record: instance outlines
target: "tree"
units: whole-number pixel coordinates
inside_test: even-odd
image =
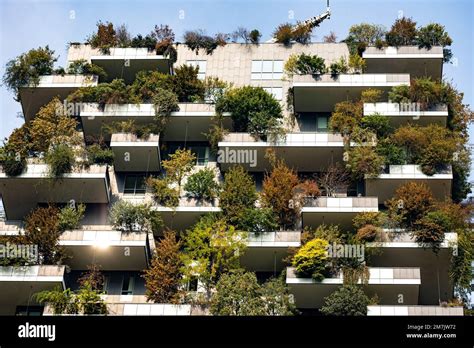
[[[58,227],[60,231],[70,230],[78,228],[80,222],[84,216],[85,211],[86,207],[85,204],[79,204],[76,208],[76,204],[69,204],[63,208],[59,211],[58,220]]]
[[[443,48],[447,46],[451,46],[453,41],[449,35],[445,30],[444,26],[437,23],[431,23],[423,27],[419,28],[417,38],[416,40],[420,48],[424,48],[431,49],[432,46],[442,46]],[[444,49],[444,62],[449,62],[452,56],[452,53],[450,49]]]
[[[329,126],[332,131],[340,133],[343,135],[351,135],[355,128],[357,127],[363,116],[363,109],[361,104],[357,102],[348,101],[344,101],[336,104],[333,112],[329,120]]]
[[[64,248],[59,245],[58,241],[62,231],[59,228],[59,221],[58,217],[59,213],[59,209],[52,206],[40,207],[32,211],[25,219],[25,235],[29,244],[38,245],[38,251],[40,255],[39,264],[44,264],[48,265],[61,263],[65,257],[65,253]]]
[[[323,42],[326,43],[336,43],[337,41],[337,36],[335,32],[333,31],[332,30],[329,34],[323,37]]]
[[[53,72],[53,67],[58,58],[54,56],[54,51],[50,50],[48,45],[43,48],[33,49],[7,62],[4,75],[3,76],[3,82],[7,88],[15,94],[15,100],[20,101],[19,89],[24,86],[31,85],[36,86],[39,82],[40,75],[51,75]]]
[[[424,183],[419,184],[415,182],[409,182],[398,187],[393,198],[385,202],[385,204],[388,208],[390,217],[396,221],[400,222],[401,226],[409,228],[414,226],[416,222],[424,216],[433,207],[434,201],[432,193],[428,187]]]
[[[162,160],[162,166],[166,171],[166,175],[169,181],[177,183],[178,188],[178,192],[180,192],[183,178],[191,171],[194,166],[196,162],[196,157],[190,150],[182,149],[177,149],[175,153],[169,155],[169,160]]]
[[[327,197],[335,197],[337,193],[341,192],[346,190],[350,182],[350,173],[339,163],[329,165],[326,171],[319,174],[317,181],[318,185],[323,189]]]
[[[235,166],[230,168],[228,172],[225,173],[221,189],[219,193],[219,203],[223,216],[232,224],[237,224],[244,215],[244,211],[248,208],[253,208],[257,199],[257,194],[254,180],[242,166]]]
[[[290,23],[283,23],[285,24],[280,24],[276,29],[273,34],[274,39],[275,38],[277,43],[280,43],[286,46],[289,46],[293,37],[292,33],[293,27]]]
[[[159,240],[156,246],[156,252],[151,262],[151,267],[144,271],[144,275],[147,300],[157,303],[179,303],[181,296],[182,275],[180,271],[183,266],[181,260],[180,251],[182,243],[178,241],[174,232],[169,230],[164,232],[164,236]]]
[[[238,27],[231,35],[233,42],[239,42],[241,39],[245,44],[249,43],[250,39],[250,33],[246,28],[242,27]]]
[[[366,23],[362,23],[357,25],[352,25],[349,30],[349,34],[345,41],[360,43],[364,43],[372,46],[376,44],[377,40],[380,40],[384,38],[386,31],[384,27],[380,25]]]
[[[267,207],[272,209],[276,215],[280,226],[285,227],[293,226],[298,215],[300,202],[295,199],[294,190],[300,182],[295,171],[286,166],[282,161],[278,161],[276,165],[272,170],[270,174],[266,173],[263,182],[263,189],[261,193],[261,198],[263,206]]]
[[[292,262],[292,266],[295,267],[296,274],[300,277],[310,277],[320,282],[325,277],[327,265],[327,248],[329,244],[326,240],[317,238],[308,242],[303,246],[299,250],[294,256]]]
[[[246,245],[244,235],[235,229],[233,225],[228,225],[226,221],[222,219],[217,219],[211,216],[204,216],[196,223],[192,229],[188,230],[184,237],[182,259],[183,263],[182,272],[184,275],[184,280],[189,280],[197,277],[202,283],[206,291],[207,298],[209,299],[211,290],[223,274],[227,273],[232,270],[240,268],[239,260],[245,249]]]
[[[250,316],[277,315],[292,315],[295,310],[286,286],[281,279],[271,279],[262,285],[258,283],[255,274],[250,272],[236,271],[223,275],[216,286],[216,291],[212,298],[210,311],[214,315]]]
[[[151,192],[155,201],[159,204],[167,207],[174,208],[179,205],[180,193],[176,188],[171,188],[169,184],[169,180],[167,179],[149,177],[146,181],[146,186]]]
[[[234,131],[239,132],[251,132],[251,134],[264,138],[269,134],[275,132],[278,127],[278,122],[283,118],[280,104],[273,96],[260,87],[244,86],[227,90],[223,97],[216,103],[216,113],[230,112],[232,118]]]
[[[260,39],[262,35],[257,29],[253,29],[249,34],[249,39],[252,44],[259,44]]]
[[[116,38],[117,46],[122,48],[131,47],[131,36],[127,28],[126,24],[122,24],[118,26],[117,25],[116,34]]]
[[[187,196],[201,200],[212,200],[217,196],[219,186],[215,180],[216,173],[211,168],[205,168],[189,176],[183,189],[187,192]]]
[[[385,159],[377,153],[373,147],[369,146],[359,145],[350,148],[348,152],[348,158],[346,166],[350,171],[355,179],[362,179],[366,177],[373,178],[378,176],[381,172],[385,163]]]
[[[198,77],[199,68],[188,65],[183,65],[176,68],[175,73],[172,77],[172,91],[177,95],[179,102],[192,102],[196,100],[204,100],[204,95],[205,89],[203,83]]]
[[[412,234],[415,238],[415,241],[423,245],[427,245],[431,246],[434,252],[438,252],[441,244],[444,240],[444,233],[449,230],[446,229],[449,223],[448,218],[443,212],[437,211],[431,211],[433,212],[428,212],[418,220],[415,222],[414,227]]]
[[[96,264],[92,264],[87,266],[88,270],[80,275],[82,276],[78,280],[80,287],[88,287],[92,290],[97,291],[102,291],[104,287],[105,279],[104,275],[100,270],[100,266]]]
[[[103,68],[99,66],[92,63],[88,63],[85,59],[78,60],[72,61],[69,65],[67,69],[67,74],[80,75],[96,75],[102,78],[106,78],[107,74]]]
[[[73,149],[69,145],[63,144],[59,144],[51,147],[47,153],[46,152],[45,161],[48,165],[50,174],[52,177],[57,178],[63,175],[63,174],[71,172],[73,167],[75,163],[75,154]]]
[[[185,43],[192,51],[196,51],[196,54],[198,54],[200,49],[205,50],[206,54],[210,54],[219,46],[218,41],[214,38],[205,34],[204,30],[195,30],[193,31],[186,31],[183,35]]]
[[[310,55],[303,53],[295,55],[288,61],[291,62],[294,60],[294,64],[285,63],[285,70],[290,76],[294,74],[309,74],[316,75],[325,74],[326,70],[325,60],[317,55]]]
[[[376,113],[369,116],[365,116],[360,120],[361,127],[374,133],[377,137],[377,139],[383,139],[388,135],[391,130],[390,122],[389,117]]]
[[[343,286],[327,297],[325,299],[325,303],[321,309],[321,312],[326,315],[341,316],[367,316],[367,307],[369,303],[369,299],[359,287],[352,285],[350,286]]]
[[[397,47],[402,46],[407,46],[416,44],[416,40],[418,32],[416,26],[416,22],[409,18],[403,17],[396,20],[386,35],[386,40],[388,45]]]
[[[271,208],[258,208],[252,207],[244,210],[240,218],[235,221],[236,228],[249,232],[260,233],[276,231],[279,227],[274,213]]]
[[[110,47],[115,47],[117,43],[116,32],[112,23],[109,22],[103,23],[100,20],[97,24],[97,32],[91,36],[88,40],[92,48],[99,48],[103,54],[110,54]]]

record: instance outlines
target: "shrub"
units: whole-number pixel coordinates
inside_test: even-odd
[[[360,56],[356,54],[351,54],[349,57],[349,61],[348,65],[350,69],[351,68],[354,73],[361,73],[365,72],[366,66],[366,64],[365,59],[364,59]]]
[[[419,28],[416,39],[417,43],[420,48],[424,48],[431,49],[432,46],[440,46],[444,47],[449,46],[454,42],[449,35],[445,30],[445,27],[437,23],[431,23],[423,27]],[[444,57],[444,62],[448,62],[451,60],[452,54],[451,49],[443,49]]]
[[[101,67],[97,65],[90,63],[83,59],[79,60],[77,60],[70,63],[68,68],[67,71],[68,74],[81,75],[96,75],[100,77],[101,78],[106,78],[107,76],[105,70]]]
[[[382,139],[386,137],[391,130],[390,122],[388,117],[377,113],[369,116],[364,116],[361,120],[360,125],[361,127],[374,133],[377,137],[377,139]]]
[[[42,75],[50,75],[53,71],[53,64],[57,61],[57,57],[54,57],[54,51],[50,50],[48,45],[43,48],[33,49],[7,62],[4,75],[3,76],[3,82],[7,88],[15,94],[15,100],[20,102],[19,88],[26,85],[31,85],[36,86],[39,82],[39,77]]]
[[[325,276],[327,261],[327,248],[329,244],[326,240],[316,238],[310,241],[300,248],[300,249],[293,257],[292,263],[298,277],[310,277],[320,282]]]
[[[349,148],[351,149],[348,152],[348,160],[346,164],[347,168],[351,171],[352,174],[355,179],[363,179],[364,177],[373,178],[378,176],[381,172],[385,163],[385,159],[377,153],[373,147],[369,146],[357,146]]]
[[[1,162],[0,162],[3,169],[3,170],[7,176],[17,176],[22,174],[27,165],[26,160],[24,157],[18,156],[11,153],[5,155],[5,159],[4,157]]]
[[[290,23],[285,23],[280,25],[279,25],[275,31],[274,30],[273,36],[278,44],[279,43],[286,45],[284,46],[289,46],[293,37],[292,33],[293,27]]]
[[[325,298],[325,302],[321,310],[322,313],[326,315],[343,316],[367,316],[367,307],[369,303],[369,299],[360,288],[354,285],[343,286],[327,297]]]
[[[211,54],[219,45],[221,43],[220,40],[216,40],[220,37],[213,38],[205,34],[204,30],[197,30],[193,31],[186,31],[184,35],[184,39],[185,43],[192,51],[196,51],[198,54],[200,49],[205,50],[206,54]]]
[[[222,183],[222,187],[219,193],[219,204],[223,214],[229,222],[233,224],[238,223],[243,216],[246,209],[253,208],[257,199],[257,194],[254,180],[242,166],[234,166],[227,171],[224,176],[224,182]]]
[[[361,99],[362,103],[375,103],[380,102],[383,95],[383,91],[381,90],[376,89],[372,88],[369,88],[361,92]]]
[[[333,31],[332,30],[329,34],[324,36],[323,38],[323,42],[326,43],[336,43],[337,41],[337,36],[335,32]]]
[[[296,42],[303,44],[308,44],[311,40],[311,35],[312,29],[311,25],[306,25],[301,22],[297,22],[297,24],[293,27],[292,32],[292,39]]]
[[[155,111],[155,120],[158,124],[158,128],[160,131],[164,129],[167,123],[168,119],[172,112],[179,111],[178,101],[178,97],[174,92],[161,88],[157,88],[156,93],[153,98],[153,102]]]
[[[135,100],[139,103],[148,103],[152,102],[155,95],[157,95],[157,91],[164,90],[171,90],[173,83],[173,76],[156,71],[141,71],[136,74],[135,79],[130,86],[130,91],[131,99]]]
[[[165,170],[167,179],[168,180],[177,184],[178,188],[178,192],[180,192],[181,186],[182,181],[185,175],[186,175],[191,171],[194,166],[196,162],[196,157],[190,150],[184,149],[177,149],[175,153],[169,155],[169,160],[162,160],[162,166]]]
[[[363,109],[360,103],[355,103],[351,101],[344,101],[336,104],[333,112],[329,120],[329,126],[332,131],[340,133],[343,135],[350,135],[358,125],[363,116]]]
[[[314,75],[319,74],[323,74],[326,72],[326,68],[324,59],[316,55],[309,55],[302,53],[298,55],[292,55],[285,64],[285,72],[290,75],[297,74],[312,74]]]
[[[179,199],[180,195],[178,191],[174,188],[170,188],[167,180],[158,178],[149,178],[146,182],[147,186],[150,190],[152,194],[155,201],[159,204],[168,207],[177,207],[179,204]]]
[[[368,224],[358,229],[356,236],[356,239],[361,242],[371,242],[375,241],[377,236],[379,232],[379,228],[373,225]]]
[[[58,227],[60,231],[71,230],[75,229],[79,226],[79,222],[81,221],[84,216],[85,211],[86,207],[84,204],[79,204],[77,207],[75,206],[68,205],[60,210],[58,214]]]
[[[335,243],[337,244],[341,244],[345,243],[348,239],[348,235],[340,229],[339,225],[332,225],[320,224],[316,229],[312,231],[306,228],[302,234],[301,243],[305,244],[309,241],[315,239],[322,239],[326,241],[331,244]]]
[[[364,23],[360,23],[362,24],[352,25],[349,30],[349,34],[345,41],[357,43],[364,43],[371,46],[376,44],[377,40],[381,40],[384,38],[386,31],[384,27],[380,25]]]
[[[390,216],[393,219],[400,221],[401,226],[410,228],[432,208],[434,203],[434,199],[431,190],[424,184],[420,184],[413,182],[409,182],[398,187],[393,198],[384,203],[388,207]]]
[[[407,155],[404,149],[398,145],[394,144],[388,139],[382,139],[377,142],[376,152],[385,159],[385,165],[402,165],[407,163]]]
[[[81,87],[68,96],[68,101],[71,102],[98,103],[103,108],[107,104],[125,104],[131,102],[131,96],[127,87],[122,79],[115,79],[109,83],[101,83],[96,86]]]
[[[449,224],[449,218],[442,212],[438,211],[429,212],[414,223],[414,229],[412,233],[417,243],[430,245],[436,253],[439,249],[441,244],[444,240],[444,233],[448,231],[446,228]]]
[[[258,44],[262,35],[256,28],[249,33],[249,39],[252,44]]]
[[[416,23],[410,18],[403,17],[396,20],[392,26],[390,30],[386,35],[386,40],[388,45],[397,47],[402,46],[407,46],[416,44],[417,33]]]
[[[122,24],[117,27],[116,32],[116,43],[117,47],[123,47],[121,48],[131,47],[131,36],[125,24]]]
[[[270,94],[260,87],[243,86],[239,88],[229,89],[220,100],[216,103],[216,112],[221,114],[225,112],[230,112],[233,123],[234,130],[238,132],[245,132],[249,131],[256,136],[265,137],[275,131],[276,125],[283,116],[281,107],[277,100]]]
[[[381,212],[360,212],[362,213],[358,213],[352,220],[354,228],[359,229],[369,224],[377,227],[381,227],[386,223],[387,219],[387,217],[385,213]]]
[[[329,68],[331,75],[335,76],[341,74],[345,74],[349,71],[349,67],[345,57],[341,56],[339,60],[334,63],[331,64]]]
[[[110,210],[110,219],[113,226],[119,230],[127,232],[154,231],[156,227],[162,227],[157,225],[160,218],[158,213],[151,210],[150,204],[134,204],[128,201],[120,200],[113,204]]]
[[[108,165],[112,165],[114,161],[114,156],[115,158],[114,152],[110,149],[106,148],[102,148],[99,144],[94,144],[87,147],[87,156],[89,164],[96,164],[103,165],[107,164]]]
[[[259,233],[275,231],[278,229],[278,224],[275,216],[271,208],[256,208],[252,207],[244,210],[242,216],[237,222],[236,227],[244,231]]]
[[[65,144],[58,144],[60,145],[53,146],[53,148],[48,151],[45,157],[45,162],[49,165],[50,175],[54,177],[59,177],[66,173],[71,172],[72,169],[75,163],[75,156],[74,152],[71,147]]]
[[[218,185],[215,179],[215,171],[209,168],[205,168],[189,176],[183,190],[187,191],[187,196],[201,200],[212,200],[216,197],[218,190]]]
[[[131,41],[131,47],[138,48],[142,48],[144,47],[151,51],[156,48],[157,42],[157,40],[153,32],[152,33],[147,35],[144,37],[140,34],[136,35]]]

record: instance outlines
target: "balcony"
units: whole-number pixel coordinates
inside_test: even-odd
[[[58,286],[64,289],[64,280],[65,266],[50,266],[40,265],[38,266],[8,267],[0,266],[0,315],[14,315],[17,306],[32,305],[36,305],[34,294],[41,291],[47,290],[51,290]]]
[[[364,212],[378,212],[378,199],[374,194],[373,197],[319,197],[315,199],[308,199],[301,211],[302,215],[302,226],[305,227],[307,226],[315,228],[322,224],[338,224],[343,228],[351,228],[353,219],[357,213]]]
[[[391,306],[380,306],[368,306],[368,316],[464,316],[464,311],[463,307],[452,307],[430,306],[405,306],[401,305]]]
[[[452,280],[449,276],[451,260],[453,253],[457,252],[457,233],[445,233],[445,240],[441,243],[440,248],[436,255],[429,246],[417,244],[410,232],[385,230],[382,234],[380,242],[367,243],[366,248],[376,248],[381,251],[372,254],[371,259],[371,264],[378,267],[419,267],[422,280],[420,287],[419,304],[428,305],[437,304],[441,301],[447,301],[452,298],[453,290]]]
[[[258,272],[275,272],[283,270],[285,266],[283,260],[288,254],[288,248],[296,248],[301,246],[301,231],[277,231],[275,232],[248,233],[247,244],[247,248],[241,258],[241,265],[247,270]]]
[[[107,82],[117,78],[122,78],[128,84],[133,82],[137,73],[144,70],[149,71],[156,70],[163,73],[169,74],[171,65],[169,59],[161,55],[156,55],[155,51],[151,51],[146,48],[111,48],[109,54],[103,54],[99,49],[95,49],[88,45],[71,45],[68,52],[68,62],[84,59],[103,68],[107,74]]]
[[[404,303],[408,305],[413,305],[418,304],[418,297],[421,281],[419,268],[369,268],[370,276],[367,284],[364,288],[365,293],[370,297],[376,294],[382,304],[393,305],[398,304],[399,295],[402,294],[404,299]],[[287,268],[286,282],[295,298],[295,303],[297,308],[321,308],[324,303],[324,299],[343,285],[342,275],[324,279],[319,282],[309,278],[297,278],[293,267]]]
[[[332,112],[335,104],[342,101],[359,99],[363,90],[370,88],[375,88],[383,91],[386,96],[392,87],[402,85],[410,85],[410,74],[391,74],[381,73],[379,74],[343,74],[335,76],[327,75],[311,76],[313,75],[297,75],[293,77],[294,97],[295,112]]]
[[[395,192],[398,187],[409,182],[424,183],[429,187],[436,199],[443,201],[451,195],[451,185],[453,178],[452,169],[448,166],[445,170],[430,176],[423,174],[419,165],[389,165],[386,169],[384,173],[380,174],[377,178],[366,178],[365,183],[366,195],[377,195],[381,203],[384,202],[388,199],[392,198]]]
[[[20,94],[22,110],[26,121],[32,120],[40,109],[43,106],[50,102],[55,97],[59,97],[62,102],[69,94],[81,87],[98,85],[98,76],[70,75],[48,75],[46,76],[41,76],[38,85],[34,86],[27,86],[20,88],[19,92]]]
[[[430,124],[438,124],[445,127],[447,123],[448,113],[447,105],[439,105],[423,110],[412,108],[412,104],[407,104],[407,105],[395,103],[364,103],[364,116],[369,116],[377,113],[383,116],[387,116],[392,126],[396,128],[403,125],[410,123],[422,126],[426,126]]]
[[[178,206],[174,208],[159,205],[155,205],[154,208],[161,213],[165,226],[176,231],[183,231],[193,226],[199,219],[203,215],[220,212],[221,210],[218,206],[217,200],[211,201],[199,201],[193,198],[192,199],[184,196],[180,197]]]
[[[82,229],[66,231],[60,237],[59,244],[65,247],[71,257],[65,262],[74,270],[86,270],[88,265],[95,264],[99,264],[102,270],[109,271],[127,271],[142,270],[146,268],[148,264],[149,254],[149,247],[147,233],[124,232],[108,229],[112,227],[106,225],[102,226],[98,226],[86,226]]]
[[[414,77],[420,77],[429,76],[435,79],[441,79],[443,66],[443,47],[433,47],[429,50],[425,48],[419,48],[416,46],[405,46],[400,48],[392,47],[387,47],[380,49],[373,47],[367,47],[363,54],[366,64],[366,69],[367,73],[407,73]]]
[[[284,159],[287,165],[294,168],[299,171],[312,171],[310,172],[323,171],[331,163],[335,161],[342,161],[344,149],[343,137],[339,134],[325,133],[290,133],[274,142],[264,141],[257,139],[248,133],[230,133],[225,135],[223,141],[218,144],[221,155],[220,166],[223,171],[236,164],[241,165],[249,171],[260,172],[272,168],[269,162],[265,157],[267,148],[273,148],[276,152],[277,156]],[[310,162],[307,158],[311,158]]]
[[[87,169],[76,168],[73,172],[65,174],[59,178],[50,178],[48,165],[44,164],[36,164],[30,159],[29,163],[23,174],[15,177],[9,177],[0,169],[0,196],[2,197],[7,220],[20,220],[40,203],[66,203],[73,199],[78,203],[108,203],[110,200],[110,183],[107,166],[92,165]]]
[[[91,103],[82,106],[82,109],[80,113],[85,135],[98,135],[102,134],[102,125],[120,121],[133,120],[137,126],[153,123],[155,115],[155,109],[153,104],[109,104],[102,108],[96,103]],[[215,115],[214,105],[202,103],[179,103],[179,111],[172,112],[168,120],[166,130],[162,135],[164,141],[205,141],[207,140],[203,133],[207,133],[213,116]],[[231,121],[229,117],[224,117],[224,125],[229,128],[231,127]]]
[[[112,134],[110,146],[113,151],[115,156],[114,161],[114,170],[117,172],[156,172],[160,170],[160,162],[159,135],[151,134],[146,138],[142,139],[138,138],[135,134],[127,133],[117,133]]]

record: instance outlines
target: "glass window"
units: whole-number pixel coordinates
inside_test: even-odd
[[[205,165],[208,163],[209,159],[209,147],[203,146],[193,146],[188,148],[190,148],[190,149],[196,157],[196,164],[199,165]]]
[[[251,79],[259,79],[266,80],[277,79],[281,79],[283,70],[283,60],[272,61],[274,60],[253,60],[252,62]]]
[[[121,294],[124,295],[132,295],[133,293],[134,281],[134,277],[129,275],[124,275],[123,278],[122,285],[122,289]]]
[[[260,60],[253,60],[252,63],[252,68],[251,72],[254,73],[261,73],[262,69],[262,61]]]
[[[276,73],[283,73],[283,61],[281,60],[275,60],[277,61],[273,61],[274,65],[273,68],[273,72]]]
[[[145,176],[143,175],[126,175],[125,179],[124,190],[124,194],[145,194],[146,189],[145,180]]]
[[[318,130],[324,131],[322,130],[327,130],[328,126],[328,120],[327,116],[318,116],[317,121],[317,126]]]
[[[269,93],[273,95],[275,99],[281,101],[282,99],[282,94],[283,92],[281,87],[263,87],[264,90]]]

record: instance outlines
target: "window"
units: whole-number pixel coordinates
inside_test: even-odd
[[[253,60],[252,62],[251,75],[251,79],[256,80],[273,80],[277,79],[278,80],[282,78],[283,70],[283,60]]]
[[[326,132],[328,128],[328,117],[326,116],[318,116],[317,119],[317,130],[321,132]]]
[[[189,148],[191,151],[196,157],[196,165],[205,165],[208,163],[209,159],[209,147],[205,146],[190,146]]]
[[[18,316],[42,316],[43,312],[43,306],[17,306],[15,315]]]
[[[206,72],[207,61],[203,60],[187,60],[186,63],[187,65],[200,68],[199,69],[198,74],[198,78],[202,80],[205,78]]]
[[[121,295],[131,295],[133,294],[134,282],[134,277],[129,275],[124,275],[123,277],[122,286]]]
[[[276,100],[281,101],[283,96],[283,91],[282,87],[263,87],[264,90],[273,95]]]
[[[145,176],[143,175],[126,175],[125,177],[124,194],[134,194],[132,195],[141,194],[145,194],[146,189],[145,182]]]

